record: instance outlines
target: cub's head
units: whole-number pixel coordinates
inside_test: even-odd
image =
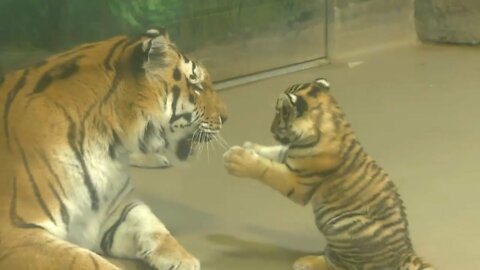
[[[271,126],[271,131],[275,139],[283,144],[298,147],[309,147],[318,143],[322,135],[332,131],[335,125],[335,120],[333,116],[339,109],[335,101],[329,92],[329,83],[324,79],[317,79],[310,83],[300,84],[294,85],[285,90],[277,99],[275,117]]]
[[[165,148],[173,150],[181,160],[185,160],[192,150],[192,144],[207,142],[215,137],[220,130],[227,117],[227,108],[214,89],[211,79],[206,69],[197,62],[182,54],[170,40],[166,31],[162,30],[149,30],[137,41],[125,49],[124,66],[129,68],[126,72],[131,76],[135,86],[140,88],[135,99],[145,124],[141,125],[142,131],[139,135],[139,149],[145,153],[156,153]]]

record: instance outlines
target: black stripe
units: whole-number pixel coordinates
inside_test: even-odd
[[[113,70],[113,66],[111,62],[111,60],[117,48],[128,40],[125,38],[118,41],[112,46],[108,52],[107,56],[104,60],[104,65],[105,69],[110,71]]]
[[[316,97],[322,90],[326,90],[328,88],[323,88],[317,85],[313,84],[312,85],[312,86],[309,92],[308,91],[308,95],[312,97]]]
[[[111,201],[107,209],[109,212],[115,206],[121,196],[122,195],[123,195],[127,187],[128,187],[130,183],[130,179],[129,177],[125,179],[125,182],[121,188]]]
[[[101,105],[105,105],[113,94],[115,93],[118,87],[118,85],[120,81],[120,75],[116,72],[114,77],[109,89],[107,93],[102,99],[100,102]],[[121,54],[123,53],[126,48],[127,47],[132,43],[136,42],[136,40],[131,40],[125,44],[122,48]],[[115,69],[117,69],[118,62],[115,66]]]
[[[85,134],[85,130],[86,131],[85,127],[87,118],[90,116],[93,111],[93,110],[97,105],[97,103],[93,103],[88,108],[80,121],[79,136],[79,149],[83,157],[84,155]]]
[[[386,194],[385,198],[389,198],[385,200],[383,200],[383,199],[379,202],[372,206],[370,206],[371,212],[371,216],[375,218],[376,219],[380,219],[390,211],[395,210],[400,210],[400,202],[394,198],[392,198],[392,194]],[[393,201],[393,205],[390,205],[386,203],[389,201]]]
[[[5,79],[5,75],[0,73],[0,86],[4,83]]]
[[[112,245],[113,247],[115,234],[118,228],[126,219],[130,211],[135,207],[139,205],[139,203],[135,202],[133,202],[126,205],[121,213],[120,217],[119,218],[104,234],[102,238],[100,246],[105,255],[111,255],[110,252]]]
[[[165,130],[161,125],[159,129],[160,135],[163,139],[165,144],[165,148],[168,149],[170,145],[170,143],[167,138],[167,136]]]
[[[330,208],[323,208],[325,209],[317,208],[315,212],[316,216],[316,217],[321,219],[327,215],[328,213],[332,213],[334,211],[340,210],[344,208],[346,208],[352,205],[357,199],[358,195],[361,194],[362,189],[354,194],[354,195],[342,198],[344,200],[346,200],[346,202],[339,206]],[[372,182],[371,180],[364,186],[368,186]],[[355,210],[356,209],[360,208],[358,206],[354,208]],[[323,229],[324,224],[322,225],[320,229]],[[364,204],[360,204],[364,206],[366,205]],[[327,204],[330,202],[326,202]],[[352,211],[353,209],[351,210],[347,210]]]
[[[356,152],[348,164],[341,172],[341,173],[342,174],[335,176],[340,178],[345,176],[352,172],[353,170],[354,169],[359,167],[363,165],[366,161],[365,154],[362,148],[360,146],[357,152]],[[360,157],[365,157],[359,165],[357,162]],[[341,170],[342,169],[341,167],[337,170]],[[355,165],[358,165],[356,168]],[[345,165],[345,164],[346,163],[342,164]]]
[[[395,186],[391,186],[388,190],[384,190],[376,193],[365,201],[358,203],[356,207],[349,209],[345,209],[352,205],[353,201],[357,198],[353,196],[347,200],[344,204],[333,207],[319,207],[314,210],[315,216],[320,220],[332,213],[344,209],[347,211],[353,212],[358,211],[366,206],[369,206],[380,197],[383,196],[383,198],[376,204],[382,204],[386,202],[390,198],[389,194],[385,194],[385,192],[389,192]],[[363,180],[363,177],[358,177]]]
[[[192,75],[189,76],[192,76],[193,75],[196,79],[197,77],[195,73],[196,64],[193,60],[192,62],[192,70],[191,68]]]
[[[17,138],[15,138],[16,143],[19,149],[20,153],[28,178],[36,199],[45,215],[49,218],[52,223],[56,224],[56,222],[53,217],[53,216],[48,208],[48,207],[44,200],[40,191],[33,175],[30,168],[28,160],[26,157],[24,150],[20,144]]]
[[[17,179],[13,177],[13,185],[12,198],[10,204],[10,209],[9,213],[11,225],[18,228],[27,229],[40,229],[44,230],[44,228],[34,223],[29,223],[19,216],[17,212]]]
[[[328,188],[332,191],[336,191],[338,190],[347,191],[351,190],[354,188],[360,183],[364,181],[368,173],[371,168],[370,167],[376,163],[373,160],[366,164],[367,165],[363,168],[363,172],[358,176],[351,182],[350,182],[348,186],[345,186],[346,183],[344,182],[342,178],[338,178],[341,179],[341,180]],[[338,193],[330,192],[330,193],[326,195],[324,199],[327,201],[325,202],[331,202],[335,200],[330,201],[328,200],[334,196],[338,196]],[[359,165],[358,169],[362,168]],[[363,167],[363,163],[362,161],[362,165]]]
[[[135,46],[132,50],[132,52],[130,58],[130,69],[132,73],[135,77],[137,77],[145,73],[144,65],[145,61],[145,54],[143,49],[143,45],[144,44],[140,43],[139,44]]]
[[[55,80],[61,80],[66,79],[78,72],[79,68],[78,61],[86,56],[84,55],[77,55],[75,57],[54,66],[44,73],[44,74],[37,83],[31,94],[37,94],[45,91],[48,86]]]
[[[171,106],[172,111],[172,115],[169,122],[172,124],[176,116],[176,109],[178,101],[180,94],[180,88],[176,85],[175,85],[172,87],[173,99]]]
[[[295,193],[295,188],[291,188],[287,193],[287,195],[286,193],[287,197],[289,197]]]
[[[314,140],[312,141],[305,142],[301,144],[297,144],[295,143],[289,146],[290,149],[299,149],[310,148],[316,145],[317,145],[320,140],[320,134],[316,134],[316,136]]]
[[[347,195],[344,195],[342,199],[346,201],[345,203],[340,206],[336,207],[341,209],[343,209],[342,208],[350,206],[366,188],[370,186],[373,182],[380,174],[381,170],[378,170],[375,174],[371,176],[368,182],[352,195],[351,195],[347,197]],[[383,178],[387,179],[387,175],[384,175]],[[331,202],[326,201],[325,203],[327,204]],[[315,213],[319,215],[321,214],[319,213]],[[326,214],[324,213],[323,213],[322,216]],[[331,212],[331,210],[327,211],[330,212]]]
[[[192,118],[192,114],[190,113],[181,113],[183,114],[176,115],[171,117],[170,122],[171,123],[172,123],[178,120],[179,119],[183,118],[184,119],[189,123],[190,123],[190,122]],[[185,125],[189,126],[189,124],[187,124]]]
[[[116,92],[118,85],[120,81],[120,75],[117,74],[119,73],[116,73],[113,79],[112,84],[111,84],[109,89],[107,93],[101,101],[101,105],[105,105],[112,95]]]
[[[56,103],[57,107],[61,109],[67,120],[69,124],[67,136],[69,145],[71,149],[74,154],[77,161],[80,165],[83,173],[82,175],[84,180],[84,183],[88,191],[91,201],[91,206],[92,210],[97,211],[99,208],[99,200],[97,192],[94,186],[89,172],[85,161],[81,153],[76,144],[76,126],[71,117],[63,107]]]
[[[156,133],[156,129],[154,125],[151,121],[148,121],[145,127],[144,133],[142,137],[142,138],[139,139],[139,150],[143,153],[148,153],[150,150],[149,146],[151,139],[155,137]]]
[[[372,233],[365,236],[361,236],[355,239],[355,241],[366,243],[373,241],[379,237],[382,232],[384,232],[389,231],[385,229],[389,229],[395,226],[400,225],[402,224],[403,220],[396,221],[398,222],[384,224],[378,228]],[[408,236],[408,234],[407,229],[403,226],[401,227],[396,229],[389,234],[382,237],[382,239],[387,239],[387,241],[394,238],[395,236],[402,235]],[[338,239],[334,241],[337,243],[351,243],[353,239],[349,238],[345,238],[347,239]]]
[[[329,177],[331,176],[336,178],[340,178],[346,175],[342,174],[343,175],[336,175],[336,171],[337,173],[345,164],[346,158],[345,158],[347,153],[348,155],[358,143],[356,141],[352,141],[347,150],[344,156],[344,158],[342,158],[342,162],[339,162],[339,164],[333,168],[326,171],[316,172],[312,172],[298,171],[299,175],[300,176],[305,178],[317,176],[320,177]],[[343,172],[348,172],[353,168],[349,168],[354,165],[355,162],[359,155],[364,151],[361,147],[352,161],[348,166],[347,169]],[[337,187],[343,183],[340,180],[338,184],[333,187]],[[291,145],[290,148],[292,148]]]
[[[115,131],[112,131],[112,139],[108,147],[108,152],[111,159],[113,160],[117,158],[117,154],[116,150],[119,145],[121,145],[121,141],[119,137]]]
[[[190,93],[188,99],[191,104],[195,104],[195,101],[196,99],[194,94]]]
[[[63,53],[56,55],[57,57],[62,58],[67,57],[72,55],[83,51],[91,48],[95,47],[97,43],[95,44],[87,44],[80,46],[82,47],[72,49],[72,50],[67,51]]]
[[[43,151],[37,151],[37,152],[42,160],[45,164],[49,172],[53,175],[56,182],[58,186],[59,186],[63,196],[66,196],[66,192],[63,186],[57,173],[54,171],[50,162]]]
[[[29,69],[25,69],[22,75],[13,88],[9,91],[6,102],[4,108],[3,118],[4,120],[4,130],[7,141],[8,146],[9,144],[9,128],[8,126],[9,122],[8,115],[9,117],[10,108],[14,100],[21,89],[25,86],[26,80],[27,77],[29,73]]]
[[[181,79],[181,73],[178,67],[175,67],[175,68],[173,72],[173,77],[175,81],[180,81]]]
[[[56,198],[59,203],[60,207],[60,212],[62,220],[66,227],[68,227],[70,219],[70,216],[62,199],[55,188],[53,186],[50,182],[49,184],[49,187],[52,192]]]
[[[296,85],[291,85],[293,86],[289,86],[284,92],[285,94],[289,94],[291,91],[295,86]]]
[[[192,144],[191,139],[191,138],[186,137],[181,139],[180,139],[177,144],[176,155],[181,161],[184,161],[189,157],[191,145]]]

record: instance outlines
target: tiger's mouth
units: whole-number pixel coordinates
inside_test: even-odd
[[[211,126],[201,123],[195,131],[179,141],[177,149],[177,157],[181,160],[186,160],[190,156],[196,153],[198,147],[200,153],[204,147],[203,145],[207,145],[207,151],[209,151],[208,145],[212,145],[209,147],[215,149],[214,143],[220,144],[221,146],[225,148],[227,144],[224,139],[220,135],[220,128],[212,128]]]
[[[192,141],[196,143],[205,143],[209,142],[215,138],[220,133],[221,125],[215,126],[213,126],[207,123],[201,123],[199,126],[192,135]]]

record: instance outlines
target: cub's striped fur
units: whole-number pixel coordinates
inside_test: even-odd
[[[150,30],[140,37],[131,39],[123,36],[81,46],[53,56],[31,67],[0,76],[0,269],[119,269],[96,253],[117,257],[141,259],[157,269],[199,270],[199,262],[178,243],[145,204],[135,198],[131,181],[128,173],[129,155],[136,159],[133,163],[140,166],[165,165],[164,152],[172,151],[179,160],[186,160],[195,144],[215,138],[226,118],[226,108],[214,90],[207,71],[181,53],[169,39],[165,30]],[[150,155],[159,161],[142,164],[142,155]]]
[[[366,153],[355,137],[353,132],[343,113],[329,91],[329,83],[323,79],[318,79],[311,83],[297,84],[287,89],[277,100],[276,113],[271,129],[275,138],[282,145],[269,147],[246,142],[243,147],[233,147],[224,156],[225,166],[229,173],[237,176],[255,178],[275,189],[295,202],[304,205],[312,201],[317,226],[328,241],[324,256],[310,256],[299,259],[293,266],[297,270],[343,269],[348,270],[424,270],[433,268],[416,256],[409,237],[406,214],[396,188],[385,171],[380,168],[372,157]]]

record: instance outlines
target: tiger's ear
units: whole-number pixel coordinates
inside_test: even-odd
[[[170,47],[170,41],[168,33],[164,27],[159,29],[151,29],[145,32],[144,36],[148,37],[143,44],[143,51],[144,59],[146,66],[153,67],[162,67],[166,65],[167,57],[167,52]]]

